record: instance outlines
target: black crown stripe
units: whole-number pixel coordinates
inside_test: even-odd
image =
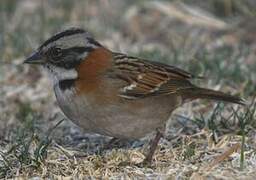
[[[60,32],[56,34],[52,37],[45,41],[39,48],[40,49],[45,46],[46,46],[51,43],[65,36],[70,36],[76,34],[81,34],[86,32],[85,30],[77,28],[74,28],[70,29]]]

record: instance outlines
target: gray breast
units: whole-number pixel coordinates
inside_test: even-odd
[[[91,125],[90,121],[86,114],[87,110],[88,112],[90,107],[86,102],[88,102],[84,99],[82,100],[76,96],[76,90],[75,90],[70,81],[70,84],[68,83],[64,85],[59,83],[54,86],[54,89],[57,101],[59,106],[67,118],[74,122],[74,123],[79,126],[82,122],[83,126],[83,129],[87,131],[91,129],[90,125]]]
[[[155,129],[164,127],[171,113],[176,107],[178,99],[172,96],[150,97],[145,99],[135,100],[128,100],[121,98],[117,104],[111,104],[102,106],[101,104],[96,104],[87,97],[85,95],[81,97],[76,96],[76,92],[74,88],[71,87],[67,88],[60,87],[59,85],[55,85],[54,88],[57,100],[60,107],[66,116],[72,121],[80,127],[86,131],[119,138],[130,139],[138,139],[155,130]],[[131,106],[135,105],[141,101],[143,101],[144,106],[140,106],[140,108],[131,108]]]

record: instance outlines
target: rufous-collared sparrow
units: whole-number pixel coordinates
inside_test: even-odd
[[[176,67],[168,65],[150,61],[120,53],[113,52],[102,45],[98,42],[85,30],[78,28],[70,28],[54,35],[43,43],[35,52],[24,61],[26,63],[43,65],[49,72],[52,76],[55,94],[59,105],[65,115],[76,124],[87,131],[121,139],[138,139],[154,131],[157,132],[155,137],[151,144],[149,153],[146,157],[145,162],[150,162],[158,143],[164,131],[166,123],[173,110],[185,103],[198,98],[210,99],[223,101],[240,104],[246,103],[241,98],[228,95],[218,91],[197,87],[189,81],[195,76],[187,72]]]

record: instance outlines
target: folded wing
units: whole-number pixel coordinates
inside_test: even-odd
[[[164,65],[160,63],[148,61],[129,56],[122,54],[116,53],[114,55],[115,63],[115,67],[118,73],[117,72],[118,77],[126,81],[128,86],[123,87],[120,91],[120,96],[131,99],[142,98],[150,96],[167,94],[176,93],[180,90],[195,87],[190,83],[189,79],[194,77],[193,75],[185,71],[173,66]]]

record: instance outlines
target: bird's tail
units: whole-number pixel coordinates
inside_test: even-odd
[[[242,98],[226,94],[222,92],[209,89],[196,87],[192,87],[194,88],[191,88],[180,90],[182,96],[184,100],[189,99],[198,99],[196,98],[208,99],[220,101],[222,101],[234,103],[242,105],[246,105],[246,102]]]

